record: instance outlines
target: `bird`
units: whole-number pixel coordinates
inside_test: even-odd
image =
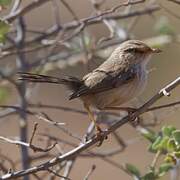
[[[141,94],[145,87],[147,83],[148,74],[147,71],[147,65],[151,58],[153,54],[162,52],[157,48],[152,48],[142,41],[138,40],[127,40],[120,44],[112,53],[101,65],[90,72],[80,79],[76,77],[71,76],[63,77],[62,78],[26,72],[19,72],[19,80],[30,82],[41,83],[49,83],[62,84],[66,86],[72,92],[69,96],[69,100],[79,98],[82,100],[84,107],[88,114],[90,120],[94,123],[97,133],[102,132],[101,128],[96,122],[94,115],[91,109],[93,107],[100,110],[113,109],[118,107],[122,107],[124,103],[130,102],[133,98],[137,97]]]

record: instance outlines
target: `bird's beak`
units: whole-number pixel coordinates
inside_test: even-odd
[[[159,53],[163,51],[158,48],[152,48],[152,52],[155,53]]]

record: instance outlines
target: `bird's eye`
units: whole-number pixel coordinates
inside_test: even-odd
[[[133,53],[137,52],[137,49],[135,48],[129,48],[125,50],[126,52]]]

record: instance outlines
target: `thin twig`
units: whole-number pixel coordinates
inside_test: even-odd
[[[10,22],[12,22],[16,19],[21,16],[23,16],[28,13],[35,9],[36,8],[37,8],[47,2],[51,0],[34,0],[31,2],[23,8],[21,9],[17,9],[15,12],[8,15],[4,17],[3,16],[3,20]]]
[[[35,152],[48,152],[54,148],[57,143],[55,143],[44,149],[40,147],[35,146],[32,144],[28,143],[18,140],[14,140],[1,136],[0,135],[0,140],[2,140],[11,144],[14,144],[22,147],[26,147],[31,149]]]
[[[102,19],[104,19],[100,17],[103,15],[107,15],[104,18],[109,19],[113,19],[115,20],[120,19],[124,19],[137,16],[141,16],[147,14],[151,14],[155,12],[160,10],[160,7],[156,5],[153,5],[153,6],[140,9],[129,12],[131,13],[127,13],[121,14],[121,13],[109,15],[105,12],[97,16],[90,17],[82,19],[79,20],[79,22],[75,21],[70,22],[63,25],[61,27],[53,26],[45,32],[44,33],[43,35],[40,35],[37,37],[32,38],[28,40],[26,40],[26,47],[33,44],[34,43],[40,42],[45,38],[47,38],[53,35],[56,35],[61,30],[66,30],[66,32],[73,29],[73,30],[77,28],[83,24],[84,26],[84,23],[86,27],[90,25],[101,23],[102,23]],[[15,47],[11,45],[4,48],[3,47],[3,51],[12,51],[14,48]],[[111,10],[110,13],[112,13]]]
[[[47,171],[49,171],[49,172],[54,174],[55,176],[69,180],[72,180],[69,178],[58,174],[53,170],[48,168]]]
[[[88,180],[89,178],[92,174],[96,168],[96,165],[92,165],[92,166],[84,178],[84,180]]]
[[[159,151],[156,152],[158,153],[156,153],[154,158],[151,164],[151,168],[153,168],[154,169],[161,154],[161,153],[160,149]]]

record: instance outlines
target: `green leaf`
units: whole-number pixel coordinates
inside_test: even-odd
[[[134,165],[130,164],[127,163],[126,165],[126,169],[133,175],[139,178],[140,176],[140,172],[139,171]]]
[[[155,141],[157,137],[156,133],[150,130],[143,128],[142,129],[141,127],[140,132],[142,135],[143,136],[148,140],[151,142],[154,142]]]
[[[148,174],[144,174],[146,175],[142,177],[141,180],[156,180],[157,178],[157,174],[156,176],[155,172],[151,171],[151,172],[146,173]]]
[[[151,149],[152,147],[152,150],[156,151],[159,150],[159,145],[160,145],[163,138],[160,136],[158,136],[155,141],[152,145]]]
[[[166,173],[171,169],[173,168],[173,165],[169,163],[165,163],[163,164],[159,167],[159,171],[158,176],[161,177],[165,175],[165,173]]]
[[[171,163],[176,164],[176,160],[172,154],[169,154],[165,157],[164,161],[167,163]]]
[[[171,137],[171,136],[174,130],[175,132],[176,128],[172,126],[164,126],[162,129],[163,136],[166,136]]]
[[[164,137],[158,136],[153,144],[150,146],[149,151],[153,152],[157,152],[158,150],[162,151],[165,150],[166,151],[167,150],[167,146],[169,139],[169,137]]]
[[[157,149],[162,151],[163,150],[167,150],[167,146],[169,139],[169,137],[163,137],[161,141],[157,147],[159,148]]]
[[[176,152],[174,152],[174,156],[179,159],[180,159],[180,151]]]
[[[11,4],[12,0],[0,0],[0,5],[3,6],[7,6]]]
[[[6,39],[6,35],[9,31],[10,27],[9,24],[8,24],[5,22],[0,20],[0,43],[4,43]]]
[[[9,89],[5,87],[0,87],[0,103],[3,103],[5,100],[6,102],[6,100],[9,95]]]
[[[156,153],[158,151],[152,148],[152,144],[150,144],[148,148],[148,151],[152,153]]]
[[[176,151],[177,147],[174,139],[169,139],[168,143],[167,144],[167,149],[169,152],[173,152]]]
[[[179,146],[180,144],[180,130],[177,130],[173,132],[173,136],[175,140],[175,141],[177,144],[175,145]]]

